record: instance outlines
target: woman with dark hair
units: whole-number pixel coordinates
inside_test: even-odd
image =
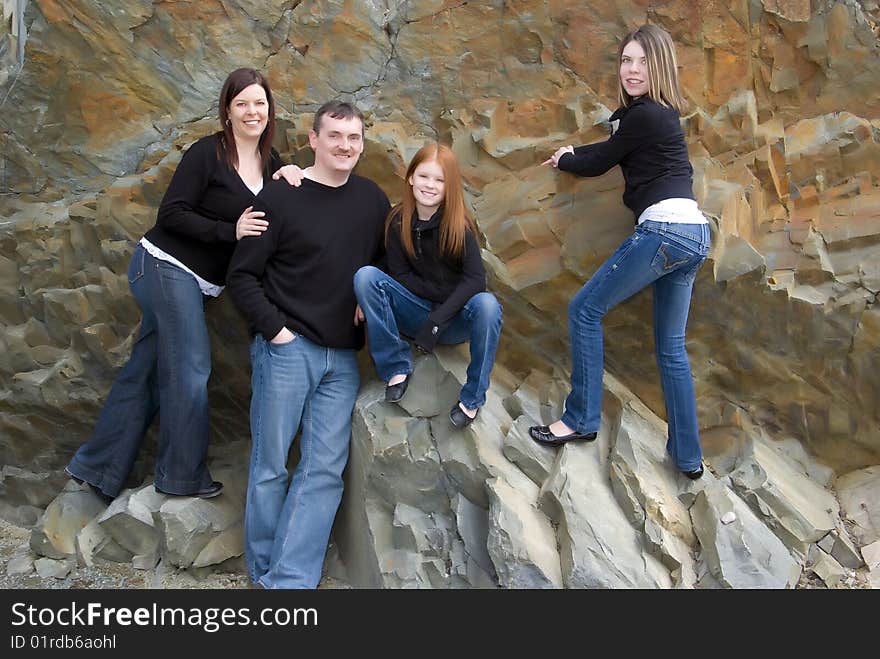
[[[117,496],[132,469],[145,435],[156,413],[161,412],[154,486],[160,493],[208,498],[220,494],[223,484],[213,480],[206,463],[210,432],[207,384],[211,369],[210,346],[204,311],[205,300],[219,296],[224,287],[227,268],[236,244],[243,236],[258,236],[268,227],[262,212],[253,211],[253,199],[282,163],[272,145],[276,111],[269,83],[260,72],[243,67],[229,74],[219,96],[220,131],[196,141],[184,154],[161,202],[156,222],[135,247],[128,273],[130,288],[142,311],[141,328],[128,362],[116,378],[91,438],[78,449],[65,471],[107,501]]]
[[[651,24],[639,27],[621,40],[618,52],[618,93],[621,107],[609,117],[620,124],[608,141],[576,147],[560,147],[544,164],[582,176],[599,176],[619,163],[625,182],[623,201],[633,211],[637,225],[634,232],[598,270],[574,297],[567,308],[572,358],[571,388],[562,418],[547,426],[530,427],[530,436],[539,444],[557,446],[571,442],[595,441],[600,425],[604,352],[602,321],[608,311],[650,284],[653,289],[655,349],[666,406],[668,433],[666,448],[680,472],[692,480],[703,475],[694,386],[684,340],[694,281],[711,245],[708,222],[699,209],[692,190],[692,169],[679,116],[687,105],[680,89],[675,48],[669,33]]]
[[[404,397],[412,370],[409,344],[400,336],[400,332],[413,338],[417,347],[429,353],[438,344],[457,344],[469,341],[471,358],[459,400],[449,413],[451,424],[460,428],[470,425],[485,402],[502,323],[502,309],[495,296],[485,290],[485,277],[475,225],[466,210],[460,173],[454,153],[446,146],[428,143],[415,154],[406,172],[403,201],[391,210],[386,226],[387,274],[372,266],[364,266],[354,275],[355,292],[359,305],[355,322],[365,317],[370,351],[380,378],[386,382],[385,401],[398,402]]]

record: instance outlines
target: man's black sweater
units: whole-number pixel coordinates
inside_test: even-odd
[[[421,221],[415,213],[410,224],[415,253],[413,258],[406,253],[400,238],[401,222],[396,218],[388,230],[387,251],[388,274],[414,294],[435,304],[425,323],[415,338],[418,344],[427,349],[432,349],[437,337],[451,322],[471,297],[485,290],[485,273],[476,236],[470,231],[465,231],[465,249],[461,259],[452,259],[441,254],[440,241],[441,208],[428,221]],[[439,328],[437,333],[432,332],[433,327]]]
[[[236,223],[242,212],[255,201],[255,196],[242,180],[236,171],[218,157],[217,145],[220,132],[198,140],[184,154],[174,173],[159,208],[156,225],[144,235],[152,244],[177,259],[205,280],[217,285],[224,285],[228,265],[236,246]],[[264,176],[264,181],[283,164],[277,152],[273,150],[269,170]]]
[[[268,342],[284,327],[324,347],[360,349],[364,343],[363,324],[353,325],[356,300],[353,289],[353,276],[361,266],[378,263],[383,254],[384,223],[390,209],[388,198],[377,185],[368,179],[352,175],[344,185],[335,188],[304,178],[300,187],[293,187],[282,180],[269,183],[257,197],[254,208],[265,212],[269,228],[260,236],[246,237],[239,241],[229,268],[227,284],[232,300],[248,322],[252,333],[260,333]]]
[[[620,121],[617,131],[607,141],[576,147],[573,154],[564,154],[557,162],[558,169],[585,176],[599,176],[615,165],[620,164],[625,182],[623,203],[633,211],[637,219],[646,208],[664,199],[673,198],[695,199],[692,189],[692,170],[678,113],[675,109],[662,106],[645,95],[636,99],[627,107],[620,108],[611,115],[609,121]]]

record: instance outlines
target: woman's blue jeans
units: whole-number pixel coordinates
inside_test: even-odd
[[[653,284],[653,315],[655,350],[667,412],[668,432],[667,450],[681,471],[697,470],[701,463],[702,455],[699,439],[694,386],[685,344],[685,333],[694,279],[709,250],[710,236],[708,224],[685,224],[647,221],[637,227],[634,232],[596,272],[569,303],[569,331],[572,355],[571,392],[566,400],[562,421],[581,434],[599,430],[603,389],[602,381],[604,365],[602,320],[610,310],[648,285]]]
[[[204,314],[204,297],[194,277],[176,266],[153,257],[139,244],[133,253],[128,274],[130,288],[142,311],[141,327],[129,360],[118,375],[102,410],[91,438],[78,449],[68,466],[68,472],[93,485],[110,497],[117,496],[131,471],[146,433],[156,413],[160,416],[158,450],[155,466],[155,485],[166,493],[189,494],[211,486],[212,480],[206,462],[209,439],[209,414],[207,384],[211,369],[209,337]]]
[[[372,266],[364,266],[354,276],[355,294],[366,318],[369,346],[379,377],[387,383],[394,375],[411,373],[413,369],[409,343],[400,337],[402,333],[413,338],[434,307],[431,302],[415,295],[386,273]],[[461,391],[459,401],[469,409],[481,408],[485,403],[490,374],[493,367],[502,323],[502,308],[492,293],[482,292],[471,297],[451,323],[439,336],[438,343],[452,345],[470,341],[470,358],[466,382]]]

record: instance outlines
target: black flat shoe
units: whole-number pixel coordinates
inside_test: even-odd
[[[554,446],[559,446],[569,442],[590,442],[596,439],[597,432],[582,434],[575,432],[560,436],[554,435],[548,426],[534,426],[529,428],[529,434],[531,438],[540,444]]]
[[[473,418],[467,415],[461,408],[457,402],[456,405],[450,410],[449,417],[452,424],[457,428],[464,428],[473,422],[477,415],[475,414]],[[477,413],[478,415],[479,409]]]
[[[173,496],[177,497],[186,496],[207,499],[215,497],[222,493],[224,485],[218,481],[213,481],[211,485],[203,489],[193,493],[183,494],[179,494],[164,492],[154,485],[156,492],[169,496]]]
[[[394,385],[387,385],[385,391],[385,401],[395,403],[400,401],[403,397],[407,389],[410,376],[410,374],[407,374],[405,379],[401,382]]]
[[[697,480],[703,475],[704,471],[702,464],[701,464],[698,469],[690,471],[686,471],[682,472],[686,477],[692,480]]]

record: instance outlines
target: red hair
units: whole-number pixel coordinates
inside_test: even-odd
[[[440,235],[440,250],[442,255],[460,260],[464,255],[466,231],[470,231],[476,236],[476,227],[465,206],[462,180],[456,157],[449,147],[440,144],[432,143],[424,146],[414,155],[408,167],[404,178],[405,184],[403,200],[391,210],[386,227],[386,241],[391,225],[399,220],[401,242],[409,258],[416,258],[412,238],[412,218],[416,209],[416,202],[410,182],[418,166],[424,162],[436,161],[442,169],[445,183],[445,195],[441,204]]]

